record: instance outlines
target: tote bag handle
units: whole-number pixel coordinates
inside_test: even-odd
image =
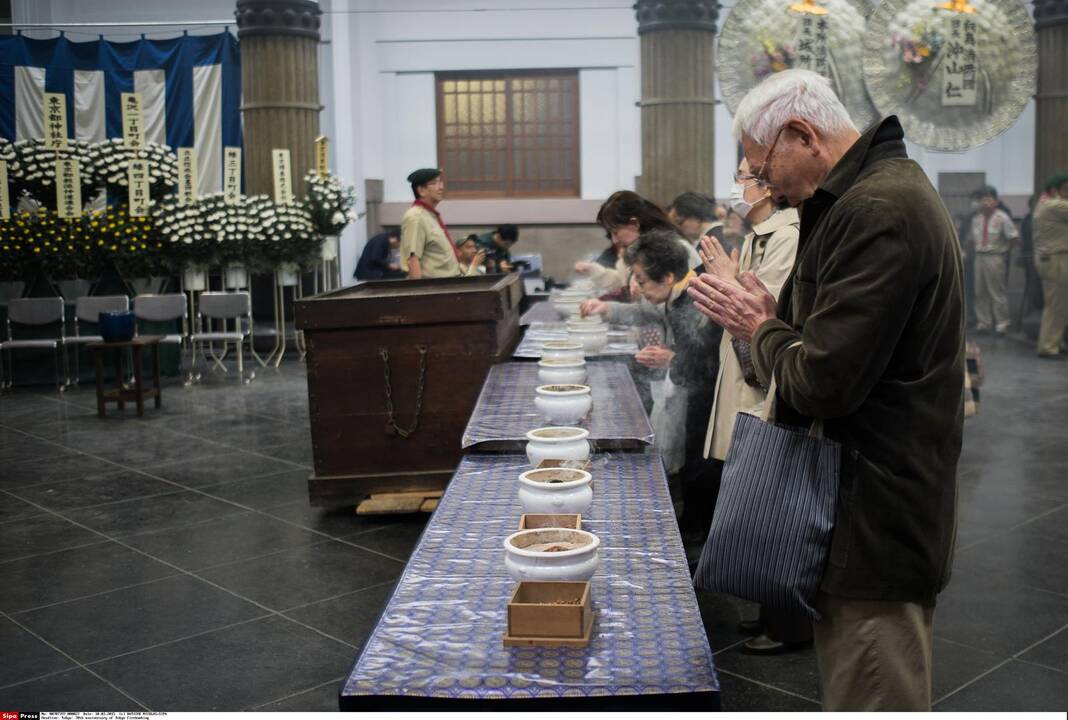
[[[773,371],[764,405],[764,409],[761,418],[765,422],[775,422],[775,406],[777,402],[777,381]],[[822,419],[813,419],[808,435],[813,438],[822,439],[824,436],[824,424]],[[788,346],[788,350],[802,345],[802,341],[798,341]]]

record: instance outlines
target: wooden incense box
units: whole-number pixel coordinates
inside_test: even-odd
[[[520,515],[519,530],[550,528],[554,528],[581,529],[581,514],[524,514]]]
[[[503,642],[505,647],[539,646],[550,647],[587,647],[590,641],[595,614],[592,608],[590,582],[545,582],[523,581],[517,584],[507,608],[508,626]]]

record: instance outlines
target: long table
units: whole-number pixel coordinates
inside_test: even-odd
[[[462,438],[462,447],[467,450],[507,452],[519,452],[526,446],[526,432],[547,424],[534,406],[535,390],[538,385],[536,364],[513,362],[492,365]],[[654,433],[628,370],[622,362],[587,363],[588,384],[591,388],[593,407],[589,415],[578,424],[588,429],[596,447],[603,450],[640,450],[652,444]]]
[[[516,529],[521,510],[517,497],[517,474],[529,468],[525,457],[510,455],[467,455],[461,462],[383,612],[340,691],[341,710],[422,709],[466,709],[470,706],[501,710],[560,709],[719,709],[718,685],[712,656],[696,601],[659,454],[621,453],[593,456],[594,501],[583,515],[583,527],[600,537],[600,564],[592,580],[592,601],[597,614],[590,646],[580,649],[503,647],[507,601],[515,584],[505,571],[503,540]]]

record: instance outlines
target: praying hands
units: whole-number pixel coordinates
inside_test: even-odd
[[[777,316],[777,301],[753,272],[746,272],[737,277],[737,283],[709,273],[704,273],[692,279],[688,291],[698,310],[735,337],[749,344],[762,323]]]

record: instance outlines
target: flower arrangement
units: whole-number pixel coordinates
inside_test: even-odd
[[[124,277],[142,277],[162,274],[168,271],[170,265],[162,252],[163,247],[150,217],[130,217],[127,203],[123,202],[99,211],[94,211],[81,218],[82,234],[94,249],[98,268],[102,270],[106,267],[114,265]]]
[[[177,163],[163,145],[130,152],[115,141],[94,145],[72,140],[70,149],[59,154],[83,154],[83,194],[95,186],[123,187],[130,158],[148,159],[153,188],[165,193],[153,197],[147,217],[131,218],[126,201],[70,219],[59,218],[54,209],[55,151],[44,150],[40,141],[0,144],[0,159],[8,160],[10,183],[42,200],[50,199],[49,207],[13,214],[8,221],[0,221],[0,279],[23,279],[38,266],[54,279],[98,276],[105,268],[115,266],[125,277],[142,277],[180,271],[190,266],[242,264],[253,269],[272,270],[285,263],[308,268],[320,261],[324,234],[337,234],[354,218],[355,193],[333,176],[321,178],[312,172],[307,178],[310,193],[306,199],[281,206],[265,195],[242,197],[237,204],[226,205],[222,192],[204,196],[191,205],[180,205],[173,189]]]
[[[285,263],[291,263],[306,268],[312,266],[318,259],[323,239],[317,231],[307,208],[301,203],[278,205],[265,196],[254,196],[249,204],[249,219],[260,226],[262,234],[254,254],[265,265],[272,268]]]
[[[0,245],[3,249],[4,276],[8,279],[23,279],[36,267],[43,268],[53,279],[84,278],[94,277],[100,273],[100,262],[93,237],[87,233],[84,218],[74,219],[61,218],[55,211],[44,208],[35,211],[13,214],[10,220],[0,225]]]
[[[87,204],[96,193],[99,184],[86,160],[91,144],[85,141],[73,139],[68,141],[68,148],[63,150],[46,149],[41,139],[20,140],[0,150],[0,157],[7,156],[9,181],[12,197],[19,197],[24,191],[47,208],[56,208],[56,181],[55,164],[58,159],[78,159],[82,201]]]
[[[938,30],[924,23],[919,23],[912,28],[910,35],[898,33],[893,34],[890,41],[891,47],[895,48],[904,67],[899,83],[902,88],[913,86],[920,92],[926,89],[945,38]]]
[[[344,186],[337,176],[330,174],[321,177],[314,169],[304,177],[308,192],[304,202],[319,233],[323,235],[339,235],[350,222],[357,218],[354,208],[356,200],[355,189],[351,186]]]
[[[176,157],[169,146],[150,143],[139,149],[131,149],[124,146],[121,137],[88,146],[83,159],[83,172],[88,172],[97,186],[106,185],[113,195],[123,197],[127,194],[129,161],[134,160],[144,160],[148,163],[150,194],[152,198],[160,198],[174,191],[178,181],[178,167]]]
[[[771,74],[792,68],[796,61],[796,52],[792,44],[780,42],[763,37],[760,41],[761,50],[752,56],[751,61],[755,78],[761,80]]]

